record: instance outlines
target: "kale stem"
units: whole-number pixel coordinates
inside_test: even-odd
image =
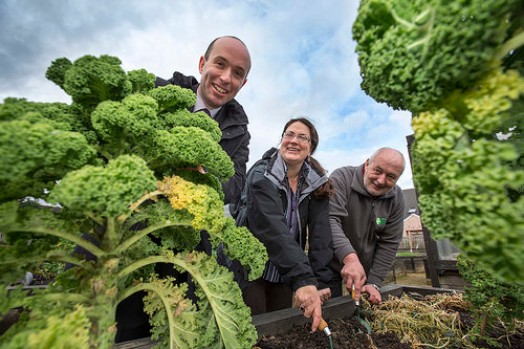
[[[497,61],[501,60],[508,54],[512,51],[524,45],[524,31],[522,32],[521,32],[517,35],[506,41],[497,52],[495,55],[495,58]]]
[[[118,222],[122,222],[126,221],[130,214],[136,211],[140,205],[144,203],[146,201],[151,199],[155,201],[157,197],[163,194],[163,192],[159,190],[155,190],[157,191],[150,192],[144,195],[138,200],[130,205],[130,213],[126,214],[123,214],[118,217]]]
[[[191,221],[175,222],[168,220],[162,223],[152,226],[148,226],[148,227],[136,232],[134,235],[119,245],[114,249],[114,253],[118,255],[120,253],[127,250],[131,246],[145,236],[157,230],[168,227],[173,226],[191,226]]]
[[[104,251],[97,246],[85,239],[80,236],[75,235],[67,232],[63,232],[58,230],[52,230],[40,227],[36,227],[29,229],[24,229],[25,232],[47,235],[56,236],[72,242],[78,245],[86,250],[98,258],[99,258],[105,255],[105,251]]]
[[[48,260],[72,264],[76,266],[82,267],[82,262],[83,260],[73,257],[69,255],[59,254],[56,254],[52,255],[47,255],[45,259],[42,261],[50,261]]]
[[[109,217],[106,222],[107,226],[106,230],[110,245],[108,250],[113,250],[113,248],[119,241],[117,231],[117,226],[115,218]]]
[[[415,18],[415,23],[424,22],[424,20],[426,20],[427,15],[431,12],[435,13],[434,12],[432,8],[428,8],[421,13]],[[430,17],[433,18],[433,15]]]
[[[73,293],[75,294],[67,293],[54,293],[52,294],[46,294],[42,296],[45,299],[49,301],[56,302],[62,302],[81,303],[85,303],[89,302],[89,297],[86,296],[82,294]]]
[[[408,21],[407,21],[399,16],[394,9],[391,9],[391,13],[396,22],[404,26],[409,29],[414,29],[417,27],[414,24]]]
[[[418,21],[424,17],[428,17],[429,14],[429,19],[426,24],[421,27],[426,33],[422,39],[418,40],[407,46],[407,49],[410,50],[418,46],[423,45],[422,57],[426,57],[428,50],[430,40],[432,36],[432,33],[435,20],[435,12],[433,9],[429,8],[420,15],[419,15],[415,21]]]
[[[164,256],[152,256],[137,261],[131,264],[124,268],[119,272],[117,277],[120,279],[125,277],[135,271],[145,266],[150,264],[161,263],[172,263],[172,260]]]
[[[156,285],[152,283],[141,283],[125,290],[122,295],[122,300],[137,292],[142,291],[150,291],[155,293],[157,297],[159,297],[162,302],[164,306],[166,315],[168,319],[169,325],[168,324],[170,339],[169,341],[170,345],[170,349],[174,349],[174,343],[173,339],[175,338],[174,328],[175,330],[173,312],[171,311],[171,307],[167,298],[163,296],[162,289]]]
[[[97,152],[108,161],[114,159],[115,157],[110,153],[105,150],[104,149],[103,147],[99,146],[97,147],[96,148]]]

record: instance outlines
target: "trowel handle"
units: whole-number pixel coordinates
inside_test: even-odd
[[[326,321],[325,321],[322,317],[318,327],[319,330],[324,330],[324,328],[328,327],[328,325]]]
[[[318,329],[324,331],[324,333],[328,336],[332,335],[331,334],[331,332],[328,326],[328,324],[322,317],[321,320],[319,324]]]

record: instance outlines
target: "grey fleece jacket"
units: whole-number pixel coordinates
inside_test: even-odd
[[[348,254],[356,252],[367,276],[367,282],[381,286],[394,261],[399,244],[402,238],[404,211],[404,197],[401,189],[397,184],[387,193],[379,197],[372,197],[365,188],[363,180],[364,164],[357,167],[347,166],[335,170],[330,177],[336,193],[330,200],[330,223],[332,232],[335,258],[332,265],[336,271],[340,272],[343,260]]]

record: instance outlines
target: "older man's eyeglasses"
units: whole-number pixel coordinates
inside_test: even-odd
[[[291,131],[288,131],[283,134],[283,138],[287,140],[291,140],[295,138],[296,137],[299,143],[306,143],[310,142],[310,137],[304,134],[298,134],[298,135]]]

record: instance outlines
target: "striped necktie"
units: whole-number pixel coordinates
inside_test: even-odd
[[[203,112],[207,114],[208,116],[212,116],[211,115],[210,111],[206,108],[203,108],[197,111],[198,112]]]

